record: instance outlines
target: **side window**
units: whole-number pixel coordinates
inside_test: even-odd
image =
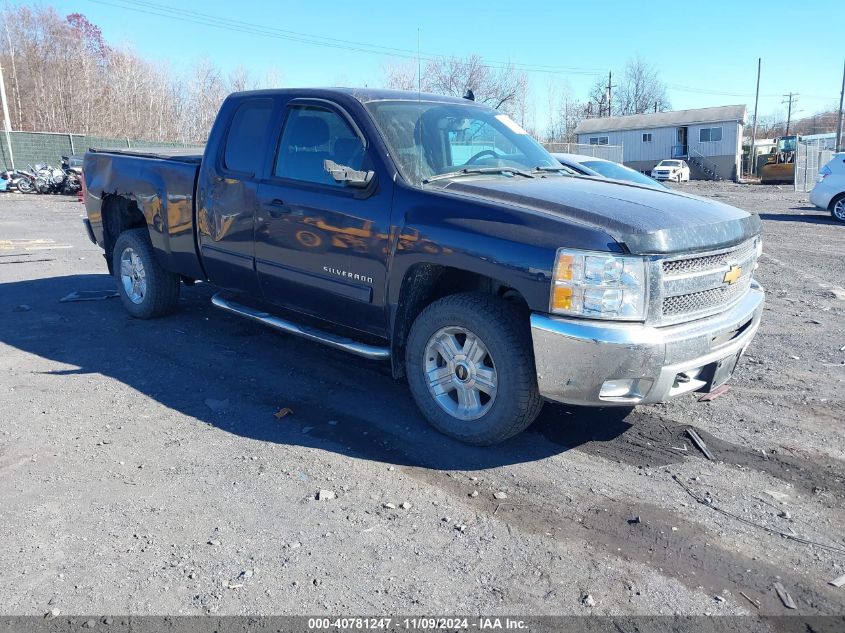
[[[699,138],[700,142],[718,142],[722,140],[722,127],[715,127],[713,128],[703,128],[699,130]]]
[[[330,160],[355,170],[361,170],[364,162],[365,152],[363,143],[342,117],[333,111],[314,106],[297,106],[290,109],[282,134],[276,159],[274,171],[275,176],[290,179],[330,186],[343,187],[343,183],[337,183],[325,169],[324,160]]]
[[[273,101],[269,99],[247,101],[238,106],[231,123],[227,136],[223,159],[223,165],[228,170],[245,173],[255,174],[259,170],[260,150],[266,139],[270,117],[273,107]]]

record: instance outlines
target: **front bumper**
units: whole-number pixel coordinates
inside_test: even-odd
[[[826,185],[825,180],[820,183],[817,183],[811,191],[809,198],[810,203],[820,209],[828,210],[831,201],[835,192],[834,192],[833,188]]]
[[[591,321],[556,317],[535,313],[530,317],[538,384],[541,395],[548,400],[587,406],[625,406],[663,402],[688,392],[711,390],[730,378],[740,357],[751,341],[759,326],[764,300],[764,290],[754,281],[751,289],[739,302],[723,313],[687,323],[658,328],[641,324]]]
[[[670,180],[674,180],[678,178],[678,174],[652,174],[652,178],[659,181]]]

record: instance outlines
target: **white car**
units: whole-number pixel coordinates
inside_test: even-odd
[[[578,174],[630,182],[654,188],[666,189],[665,185],[658,183],[653,179],[639,172],[618,163],[596,157],[566,153],[554,153],[551,155],[563,165]]]
[[[817,207],[829,211],[834,219],[845,223],[845,153],[837,153],[819,172],[817,182],[810,195],[810,202]]]
[[[651,177],[657,180],[669,180],[677,182],[690,181],[690,169],[687,163],[683,160],[671,159],[667,159],[659,162],[651,171]]]

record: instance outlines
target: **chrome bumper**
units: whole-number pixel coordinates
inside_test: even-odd
[[[535,313],[530,317],[538,384],[541,395],[550,400],[586,406],[619,406],[662,402],[688,392],[711,390],[728,379],[758,329],[763,308],[764,291],[755,281],[751,289],[739,302],[723,313],[686,323],[658,328],[642,324],[606,322],[561,318]]]

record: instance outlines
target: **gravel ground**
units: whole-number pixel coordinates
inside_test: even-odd
[[[405,385],[391,380],[387,367],[267,330],[210,307],[210,286],[185,287],[179,314],[156,322],[129,319],[118,300],[59,303],[70,291],[111,289],[100,250],[88,242],[80,223],[81,206],[73,200],[8,194],[0,198],[0,563],[0,605],[6,614],[87,613],[180,614],[520,613],[543,614],[755,614],[743,591],[766,614],[787,614],[772,585],[782,582],[803,615],[845,613],[845,591],[826,584],[845,572],[845,448],[842,411],[845,374],[845,229],[787,188],[687,182],[679,187],[759,213],[765,225],[765,250],[758,277],[769,293],[763,324],[725,395],[708,403],[689,396],[665,405],[622,411],[596,411],[548,404],[532,429],[500,446],[483,450],[459,445],[430,430],[416,410]],[[684,434],[695,427],[717,459],[708,462]],[[294,412],[278,420],[273,414],[284,406]]]

